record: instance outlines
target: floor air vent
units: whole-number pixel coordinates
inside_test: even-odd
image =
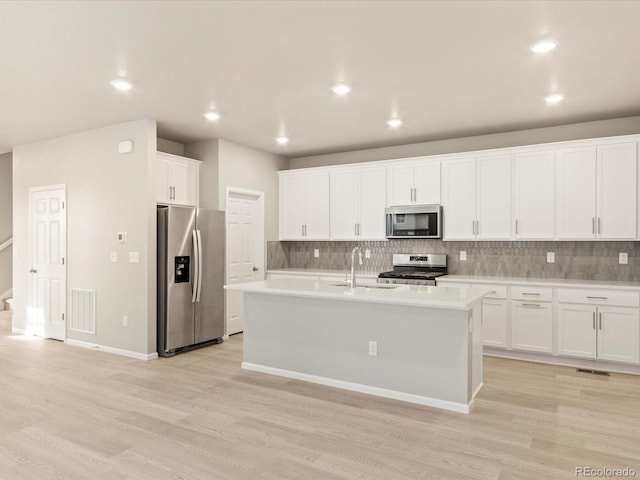
[[[581,373],[587,373],[595,375],[606,376],[610,376],[609,372],[603,371],[593,370],[589,369],[577,368],[576,370]]]
[[[96,334],[96,291],[83,289],[71,289],[71,304],[70,329],[76,331],[92,334]]]

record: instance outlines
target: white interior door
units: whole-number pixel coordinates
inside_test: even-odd
[[[259,192],[250,192],[229,190],[227,194],[226,213],[226,247],[227,257],[226,262],[227,284],[235,284],[261,280],[265,279],[264,254],[264,245],[263,194]],[[242,332],[244,328],[242,292],[226,291],[226,323],[228,335]]]
[[[60,340],[64,340],[66,335],[65,320],[66,300],[66,268],[65,264],[66,250],[66,233],[65,192],[64,188],[57,188],[45,189],[40,188],[31,190],[31,267],[30,271],[32,276],[30,297],[29,320],[33,333],[46,337]]]

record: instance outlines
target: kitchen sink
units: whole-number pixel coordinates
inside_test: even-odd
[[[380,284],[373,284],[369,285],[359,285],[355,288],[377,289],[394,289],[398,287],[398,285]],[[340,282],[342,283],[338,283],[330,284],[331,286],[342,287],[350,287],[350,283]]]

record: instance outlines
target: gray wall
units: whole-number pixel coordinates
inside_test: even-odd
[[[351,251],[355,245],[371,250],[371,258],[362,260],[364,265],[356,267],[364,271],[378,273],[392,269],[392,253],[436,253],[448,255],[449,274],[571,279],[597,280],[640,281],[640,242],[597,242],[593,241],[543,242],[481,242],[477,241],[459,242],[446,242],[439,240],[392,240],[388,241],[352,242],[268,242],[267,269],[291,268],[327,269],[347,271],[350,267]],[[618,265],[618,255],[621,251],[629,254],[629,265]],[[546,252],[555,252],[555,264],[546,264]],[[462,249],[467,252],[467,261],[459,261],[459,253]],[[316,248],[320,250],[320,258],[314,258],[313,253]]]
[[[27,312],[29,292],[29,191],[31,187],[66,184],[67,206],[67,290],[74,288],[96,289],[97,295],[97,333],[93,335],[67,330],[67,338],[143,354],[156,352],[156,345],[155,194],[156,122],[143,120],[77,134],[15,148],[13,160],[14,253],[14,328],[27,330],[29,326]],[[118,154],[118,142],[126,139],[134,140],[135,152],[124,155]],[[139,251],[140,263],[132,264],[127,261],[129,251]],[[123,245],[116,240],[119,231],[128,232],[128,242]],[[118,251],[119,263],[110,263],[108,253]],[[129,315],[129,327],[122,327],[122,315]],[[67,299],[67,313],[70,306]]]
[[[185,147],[183,144],[164,139],[160,138],[157,138],[157,150],[161,152],[182,156],[185,156]]]
[[[301,168],[393,159],[429,155],[441,154],[546,143],[562,141],[640,133],[640,116],[622,118],[510,132],[444,140],[410,144],[389,147],[294,158],[290,159],[289,168]]]
[[[219,165],[219,143],[217,139],[203,141],[185,145],[184,152],[184,156],[202,161],[199,173],[199,185],[200,205],[202,208],[219,209],[218,187],[219,177],[218,171]]]
[[[13,228],[12,223],[12,153],[0,154],[0,245],[12,237]],[[13,248],[10,246],[0,252],[0,301],[4,298],[4,294],[10,290],[12,285],[12,256]],[[0,310],[2,306],[0,303]]]

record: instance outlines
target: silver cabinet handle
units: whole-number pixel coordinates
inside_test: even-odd
[[[592,218],[592,233],[594,234],[596,233],[595,226],[595,218]]]
[[[475,220],[472,220],[472,234],[474,234],[475,236],[476,233]]]
[[[515,222],[515,232],[517,236],[518,233],[518,219],[516,219]]]
[[[599,329],[602,330],[602,313],[600,312],[598,313],[599,317]]]
[[[259,268],[254,266],[252,269],[253,272],[257,272],[259,269]]]
[[[602,218],[598,217],[597,222],[597,233],[600,234],[601,232],[601,219]]]
[[[301,224],[301,236],[304,236],[304,226],[305,225]]]
[[[540,304],[522,303],[521,305],[525,307],[529,307],[540,308],[541,306]]]
[[[596,327],[596,315],[595,310],[593,313],[592,327],[595,331]]]
[[[170,186],[168,186],[168,198],[171,199],[172,199],[172,187]]]
[[[591,299],[608,300],[608,297],[600,296],[588,296],[585,298]]]
[[[357,235],[360,236],[361,234],[361,230],[359,222],[357,225]]]
[[[29,273],[33,273],[33,274],[37,273],[37,270],[33,268],[32,267],[29,271]]]
[[[479,234],[479,220],[476,220],[476,234]]]
[[[358,234],[357,222],[356,224],[355,222],[354,227],[354,235],[357,236]]]
[[[523,292],[520,294],[527,296],[540,296],[540,293],[533,293],[527,292]]]

